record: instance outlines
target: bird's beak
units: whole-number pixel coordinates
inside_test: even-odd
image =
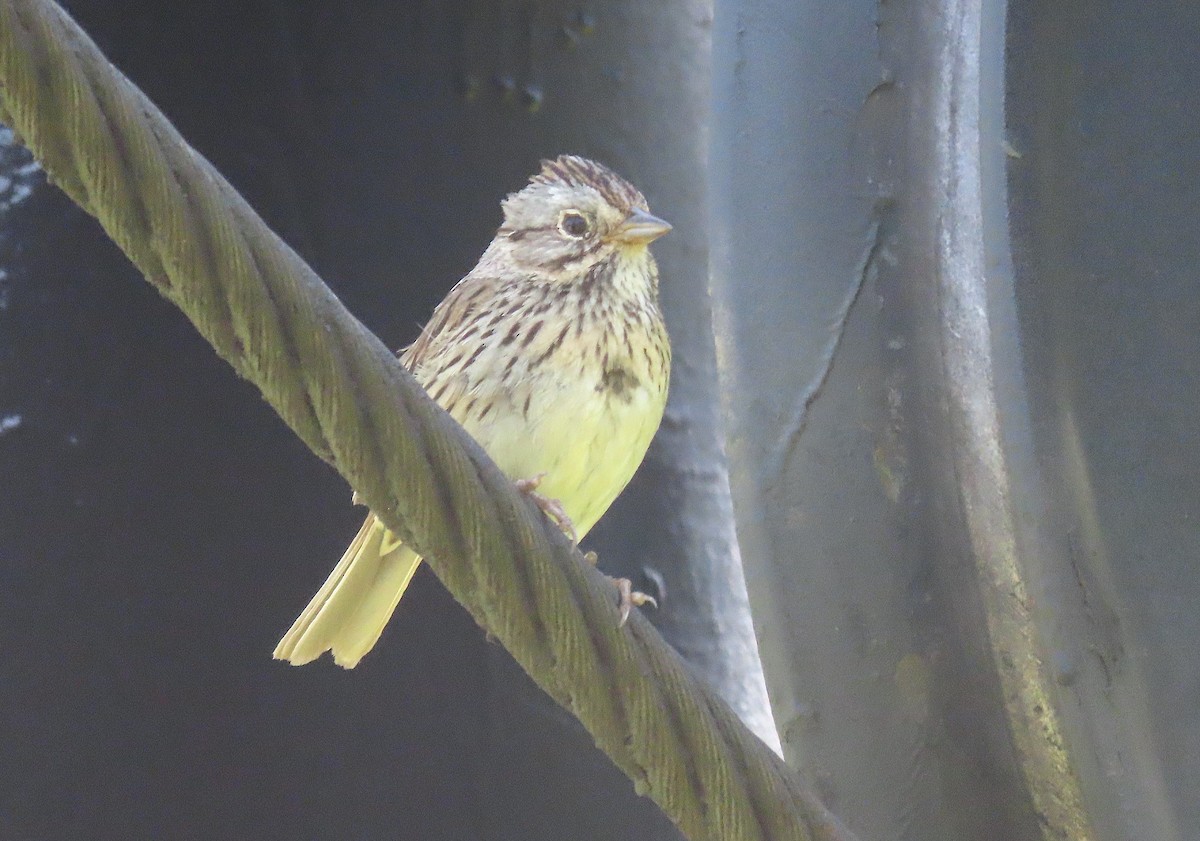
[[[612,238],[620,242],[630,244],[648,244],[672,230],[672,225],[642,209],[634,208],[626,219],[613,233]]]

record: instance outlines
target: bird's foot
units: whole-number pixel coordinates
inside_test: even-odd
[[[657,609],[658,605],[657,600],[646,594],[632,588],[632,582],[626,578],[612,578],[618,592],[620,616],[618,627],[623,626],[627,621],[633,606],[641,607],[648,604]]]
[[[656,609],[660,606],[655,598],[639,591],[634,590],[630,579],[610,577],[618,591],[620,616],[618,627],[624,626],[634,606],[640,607],[649,604]],[[583,554],[584,561],[595,567],[598,562],[598,556],[595,551],[589,550]]]
[[[530,498],[571,540],[573,545],[578,543],[578,537],[575,526],[559,500],[550,498],[538,492],[537,490],[547,473],[541,473],[531,478],[514,480],[515,488]]]

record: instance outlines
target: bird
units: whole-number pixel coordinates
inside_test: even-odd
[[[671,348],[659,301],[659,270],[648,246],[673,227],[651,213],[643,193],[608,167],[577,155],[542,161],[540,171],[502,202],[503,221],[476,265],[442,300],[415,342],[398,354],[429,395],[472,435],[505,474],[575,540],[583,537],[619,495],[640,465],[664,415],[670,376]],[[337,665],[353,669],[378,641],[422,559],[370,514],[330,575],[275,648],[274,658],[302,666],[329,651]],[[624,620],[630,608],[630,582],[618,578]]]

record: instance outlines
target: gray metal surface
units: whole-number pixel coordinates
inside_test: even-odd
[[[864,838],[1187,838],[1197,834],[1196,595],[1198,584],[1196,359],[1200,358],[1200,310],[1195,300],[1196,63],[1192,60],[1200,13],[1179,4],[945,3],[719,5],[714,52],[714,296],[738,531],[771,695],[787,755]]]
[[[1023,524],[1043,587],[1040,615],[1067,733],[1081,770],[1084,794],[1101,839],[1182,839],[1200,836],[1200,661],[1195,652],[1200,633],[1200,519],[1200,310],[1197,235],[1200,225],[1200,69],[1195,48],[1200,32],[1200,9],[1189,3],[1015,3],[1010,3],[1007,109],[1009,140],[1016,155],[1008,166],[1021,358],[1029,399],[1028,429],[1022,430],[1026,459],[1013,473],[1022,479],[1039,477],[1040,489],[1027,482]]]
[[[713,218],[714,303],[738,530],[768,683],[787,756],[864,839],[964,837],[958,806],[996,811],[982,790],[960,798],[947,790],[936,745],[945,739],[934,676],[948,629],[933,596],[932,566],[923,529],[928,497],[920,490],[908,433],[918,412],[904,360],[911,358],[912,328],[885,305],[892,288],[880,276],[915,248],[894,206],[921,198],[909,175],[902,141],[910,88],[901,90],[878,32],[920,34],[920,20],[905,18],[913,9],[881,11],[875,3],[770,4],[752,2],[719,6],[714,41]],[[926,79],[905,79],[903,84],[930,87]]]

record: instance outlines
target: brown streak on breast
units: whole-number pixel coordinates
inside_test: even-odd
[[[640,380],[628,369],[622,366],[613,366],[604,370],[596,389],[600,393],[606,393],[626,403],[632,400],[634,391],[641,385]]]

